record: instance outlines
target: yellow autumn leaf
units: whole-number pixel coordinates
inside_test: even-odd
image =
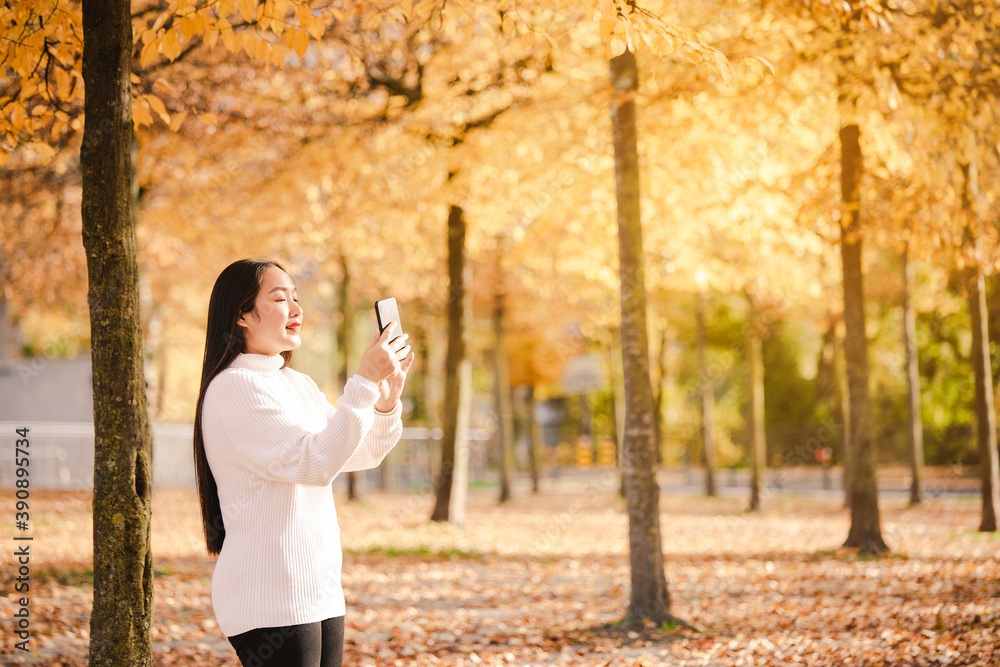
[[[277,35],[282,35],[288,27],[283,17],[279,17],[272,20],[271,30]]]
[[[325,25],[320,17],[312,16],[311,15],[308,27],[308,32],[317,40],[321,38],[325,31]]]
[[[207,112],[199,115],[198,118],[203,124],[213,126],[217,124],[218,120],[217,116],[212,113]]]
[[[254,54],[255,59],[263,64],[267,64],[268,60],[268,56],[271,46],[266,40],[258,40],[256,46]]]
[[[239,0],[238,6],[241,17],[248,23],[254,22],[257,6],[257,0]]]
[[[177,132],[180,128],[189,113],[187,111],[183,111],[175,114],[172,118],[170,122],[170,130],[173,132]]]
[[[234,12],[234,4],[233,0],[219,0],[217,12],[220,19],[224,19],[229,16]]]
[[[140,53],[139,63],[141,67],[146,68],[155,58],[159,52],[159,44],[160,40],[154,38],[147,42],[143,47]]]
[[[247,55],[253,57],[256,47],[257,41],[258,41],[254,33],[248,31],[241,34],[242,47]]]
[[[205,32],[204,40],[206,44],[209,48],[214,48],[214,47],[218,40],[220,33],[217,29],[211,28]]]
[[[613,35],[618,22],[614,17],[602,17],[599,24],[599,33],[602,40],[604,40]]]
[[[286,57],[288,52],[283,45],[275,44],[270,54],[271,61],[276,67],[280,68],[284,67]]]
[[[515,35],[516,29],[515,20],[513,14],[508,12],[504,14],[501,26],[501,32],[506,35]]]
[[[307,50],[309,42],[308,33],[298,28],[295,32],[294,42],[293,42],[292,46],[300,58],[303,57]]]
[[[142,98],[138,98],[135,105],[133,103],[132,113],[133,123],[135,127],[140,127],[152,124],[153,121],[148,102]]]
[[[612,57],[617,57],[623,54],[627,49],[627,42],[618,35],[613,35],[608,44],[610,53]]]
[[[239,47],[236,42],[236,36],[234,31],[226,19],[219,19],[220,32],[224,47],[229,51],[235,53]]]
[[[143,96],[150,107],[166,124],[170,125],[170,116],[162,100],[155,95],[150,93]]]
[[[178,23],[180,29],[186,40],[190,41],[193,36],[198,32],[198,24],[192,15],[188,15],[181,18]]]
[[[180,54],[182,50],[182,45],[178,33],[172,29],[167,31],[160,45],[160,52],[171,61],[177,58]]]

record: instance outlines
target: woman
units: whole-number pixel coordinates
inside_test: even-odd
[[[207,549],[218,558],[212,580],[212,604],[221,631],[229,638],[244,666],[333,667],[342,664],[345,603],[340,581],[342,554],[331,483],[339,473],[376,467],[399,440],[402,430],[400,397],[413,357],[403,336],[389,343],[389,329],[374,337],[362,354],[357,372],[347,383],[335,409],[311,378],[288,367],[293,350],[299,347],[302,312],[293,283],[281,266],[271,260],[247,259],[232,263],[218,276],[210,300],[204,361],[194,429],[195,463]]]

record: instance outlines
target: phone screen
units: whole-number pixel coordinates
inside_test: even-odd
[[[393,329],[390,335],[390,341],[394,340],[403,333],[402,332],[396,299],[392,297],[375,302],[375,309],[380,335],[385,329],[386,325],[390,322],[394,322]]]

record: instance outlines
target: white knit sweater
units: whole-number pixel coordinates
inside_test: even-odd
[[[345,614],[345,602],[341,582],[342,552],[331,483],[339,473],[376,467],[399,440],[402,430],[400,402],[391,413],[378,413],[373,407],[379,396],[376,385],[358,374],[349,380],[335,409],[309,376],[286,367],[281,355],[240,354],[207,387],[202,412],[203,439],[208,461],[216,481],[226,534],[212,578],[212,604],[221,631],[228,637],[256,628],[310,623]]]

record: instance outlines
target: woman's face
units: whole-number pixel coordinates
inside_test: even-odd
[[[288,275],[277,266],[269,266],[265,271],[260,289],[256,298],[254,311],[242,315],[237,324],[245,328],[246,352],[272,356],[282,352],[298,348],[301,344],[299,332],[303,312],[298,302],[296,289]]]

